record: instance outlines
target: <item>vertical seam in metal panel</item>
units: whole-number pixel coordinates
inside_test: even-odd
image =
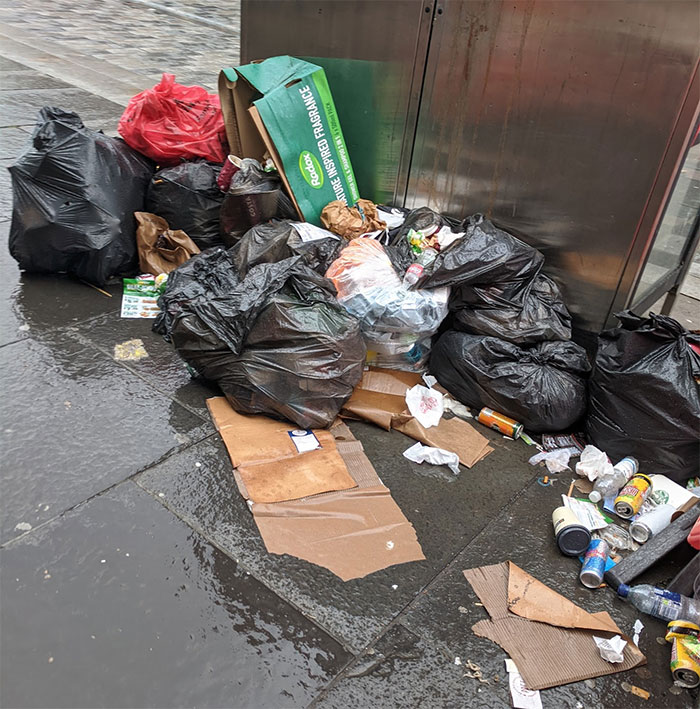
[[[683,99],[680,103],[674,123],[645,202],[617,284],[616,289],[606,316],[603,329],[607,328],[614,311],[618,309],[617,301],[626,272],[630,266],[630,262],[634,248],[640,236],[641,229],[660,178],[660,174],[666,161],[683,112],[693,87],[700,62],[696,61],[695,67],[692,73]],[[661,218],[667,207],[671,188],[675,184],[682,160],[686,154],[690,137],[690,129],[682,150],[677,159],[673,174],[664,194],[663,201],[658,210],[649,233],[655,238]],[[625,299],[623,308],[629,305],[637,287],[641,272],[645,265],[651,245],[645,252],[635,275],[634,280]]]
[[[407,163],[406,172],[406,176],[401,197],[401,206],[404,206],[407,198],[409,184],[414,154],[423,97],[430,50],[438,2],[433,2],[432,11],[424,56],[419,57],[417,51],[414,66],[414,76],[416,64],[422,59],[423,63],[423,67],[420,82],[420,87],[415,114],[415,119],[412,131],[412,137],[410,143],[410,152]],[[399,162],[403,165],[403,159]]]

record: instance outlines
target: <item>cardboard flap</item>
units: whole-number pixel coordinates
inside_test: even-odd
[[[237,73],[259,92],[264,95],[269,94],[277,88],[284,86],[293,81],[302,79],[320,68],[318,65],[286,55],[267,58],[261,62],[249,64],[236,68]]]
[[[507,604],[510,611],[522,617],[566,628],[575,628],[619,634],[620,630],[607,613],[592,615],[533,577],[511,562],[508,562],[508,579]]]

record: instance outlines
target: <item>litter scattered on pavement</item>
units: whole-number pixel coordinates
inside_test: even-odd
[[[634,644],[638,646],[641,632],[645,627],[640,619],[636,619],[633,628],[633,640]]]
[[[459,474],[459,458],[456,454],[443,449],[426,446],[418,442],[404,451],[403,456],[412,461],[418,463],[422,463],[426,462],[435,465],[447,465],[455,475]]]
[[[509,678],[509,686],[514,709],[542,709],[541,696],[539,690],[531,690],[527,688],[524,681],[515,664],[510,658],[505,659],[506,670]]]
[[[117,361],[137,361],[149,357],[148,353],[145,348],[143,341],[139,338],[135,338],[115,345],[113,357]]]
[[[627,643],[621,636],[616,635],[611,638],[604,638],[593,636],[593,639],[600,652],[601,657],[605,660],[612,663],[620,663],[624,661],[624,657],[623,650]]]

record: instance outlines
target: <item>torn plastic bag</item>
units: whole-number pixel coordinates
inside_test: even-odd
[[[201,250],[223,244],[220,234],[220,220],[219,215],[224,196],[217,186],[217,178],[222,167],[206,161],[187,162],[156,172],[150,183],[146,200],[146,210],[164,218],[172,229],[184,231]]]
[[[429,370],[453,396],[463,403],[477,409],[486,406],[522,422],[528,431],[533,432],[566,430],[584,414],[586,406],[586,375],[590,368],[585,350],[573,342],[542,342],[525,349],[504,340],[448,330],[432,347]]]
[[[77,114],[52,107],[45,107],[40,110],[30,144],[10,168],[13,192],[13,211],[9,242],[10,252],[23,270],[38,272],[66,272],[97,285],[103,285],[112,275],[135,273],[137,266],[134,212],[143,210],[147,184],[153,172],[153,164],[134,151],[123,141],[86,128]]]
[[[159,84],[132,97],[119,121],[118,129],[120,134],[131,147],[155,161],[162,166],[175,165],[183,159],[203,158],[221,164],[228,153],[224,124],[218,95],[210,94],[201,86],[186,86],[176,83],[174,75],[164,73]]]
[[[143,273],[157,275],[170,272],[187,261],[191,256],[201,252],[184,231],[180,230],[170,230],[167,221],[156,215],[145,212],[135,212],[134,215],[139,225],[136,236],[139,259],[139,270]]]
[[[228,246],[234,245],[251,227],[274,218],[289,219],[297,219],[296,212],[291,201],[284,191],[281,180],[276,171],[266,172],[257,160],[246,158],[239,161],[241,166],[232,177],[229,189],[225,196],[221,210],[221,233],[224,243]]]
[[[647,319],[626,311],[616,315],[622,327],[601,332],[594,369],[589,385],[589,409],[586,427],[588,438],[614,460],[630,454],[639,460],[640,469],[662,474],[680,483],[697,474],[700,461],[700,386],[700,335],[689,332],[675,320],[667,316],[651,314]]]
[[[417,337],[435,332],[448,312],[447,304],[448,290],[410,290],[404,287],[382,245],[374,239],[361,238],[354,240],[344,248],[339,257],[327,271],[326,276],[332,280],[338,292],[338,299],[349,312],[362,320],[363,328],[366,332],[407,332]]]
[[[430,354],[431,341],[429,337],[413,341],[407,348],[397,345],[394,349],[387,347],[385,342],[378,344],[365,334],[365,341],[367,348],[366,365],[375,367],[413,372],[423,372],[427,367]]]
[[[182,358],[204,378],[218,383],[235,409],[245,413],[262,413],[290,420],[302,428],[323,427],[331,423],[361,377],[366,352],[358,322],[337,303],[332,284],[303,263],[300,256],[253,267],[241,281],[229,253],[219,249],[195,257],[172,273],[159,304],[162,311],[153,329],[169,337]]]
[[[425,271],[418,286],[433,288],[446,285],[463,287],[470,286],[508,285],[511,293],[516,291],[535,277],[541,269],[544,261],[542,253],[508,233],[498,228],[481,215],[477,214],[464,220],[459,230],[465,232],[464,237],[455,241],[437,256],[435,260]],[[406,227],[409,215],[402,228]]]
[[[344,243],[339,236],[311,224],[286,220],[274,220],[267,223],[257,225],[249,230],[231,249],[232,257],[240,276],[244,277],[253,266],[263,263],[273,263],[295,255],[301,255],[309,267],[323,275],[330,265],[337,257]]]
[[[502,289],[497,286],[468,288],[453,288],[449,309],[454,310],[453,328],[477,334],[496,337],[521,345],[532,344],[545,340],[569,340],[571,336],[571,317],[562,297],[558,285],[545,275],[539,274],[531,282],[509,297],[502,295]]]

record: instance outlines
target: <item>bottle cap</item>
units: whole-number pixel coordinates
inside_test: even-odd
[[[595,503],[599,502],[602,498],[602,497],[601,493],[597,490],[593,489],[589,494],[589,500]]]
[[[621,583],[619,586],[617,591],[618,595],[624,598],[628,596],[630,590],[630,586],[627,584]]]

